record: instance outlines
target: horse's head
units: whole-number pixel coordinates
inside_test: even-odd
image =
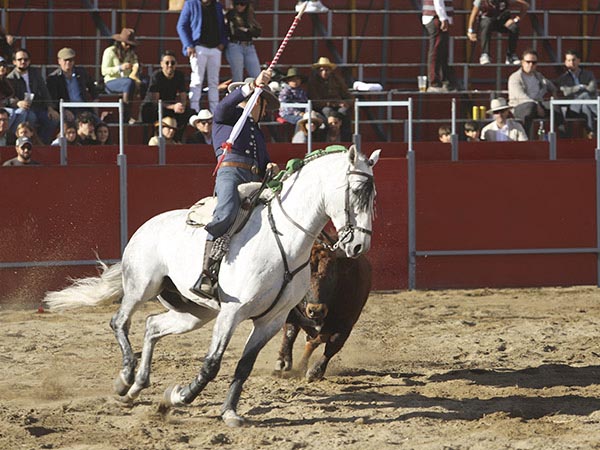
[[[327,213],[334,225],[338,233],[338,247],[349,257],[353,258],[368,251],[370,247],[372,230],[372,222],[374,209],[375,187],[373,175],[373,166],[378,162],[380,150],[375,150],[368,159],[351,145],[347,155],[347,161],[343,184],[339,189],[335,189],[336,195],[331,196],[326,205]],[[334,182],[339,182],[339,178],[335,177]]]

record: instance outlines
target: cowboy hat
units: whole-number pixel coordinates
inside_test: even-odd
[[[195,123],[200,120],[210,120],[213,118],[213,114],[207,109],[201,109],[197,115],[193,115],[189,118],[189,122],[190,126],[195,127]]]
[[[323,119],[314,111],[313,110],[310,114],[307,112],[304,113],[301,120],[298,121],[298,126],[305,132],[307,132],[307,124],[310,116],[311,123],[315,123],[316,124],[316,128],[319,128],[323,123]]]
[[[280,105],[278,97],[277,97],[269,86],[263,86],[261,92],[261,97],[267,101],[267,109],[271,110],[278,109]],[[254,83],[255,78],[247,78],[242,82],[233,82],[229,84],[227,88],[229,93],[233,92],[236,89],[246,84]],[[247,100],[249,96],[243,100]]]
[[[333,63],[326,57],[320,57],[318,61],[311,66],[316,69],[322,67],[327,67],[334,71],[337,66],[337,65]]]
[[[174,117],[163,117],[162,122],[162,126],[174,129],[177,129],[177,123]],[[155,124],[156,127],[158,127],[158,120]]]
[[[506,99],[504,98],[498,98],[496,99],[492,99],[491,103],[490,108],[487,112],[487,114],[491,114],[512,108],[507,103]]]
[[[298,70],[298,69],[294,67],[290,67],[287,71],[286,75],[280,79],[285,82],[294,78],[299,78],[303,81],[307,80],[306,79],[306,76],[302,75]]]
[[[135,30],[130,28],[123,28],[120,33],[121,34],[116,34],[112,35],[112,39],[113,39],[120,42],[124,42],[132,46],[134,46],[138,45],[138,44],[135,39]]]

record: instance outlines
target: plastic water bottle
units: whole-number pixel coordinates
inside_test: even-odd
[[[539,127],[537,131],[537,139],[540,140],[546,140],[546,135],[544,127],[544,122],[542,121],[539,122]]]

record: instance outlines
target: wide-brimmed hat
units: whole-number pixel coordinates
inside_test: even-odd
[[[318,61],[311,66],[314,68],[327,67],[331,69],[332,70],[336,69],[337,65],[333,63],[326,57],[320,57]]]
[[[282,78],[282,81],[287,81],[294,78],[299,78],[303,81],[307,80],[306,79],[306,76],[300,73],[297,68],[293,67],[290,67],[287,71],[286,75]]]
[[[174,117],[163,117],[162,122],[162,126],[174,129],[177,129],[177,123]],[[158,120],[155,124],[156,127],[158,127]]]
[[[112,39],[116,40],[117,41],[124,42],[130,45],[134,46],[138,45],[138,44],[135,39],[135,30],[130,28],[123,28],[120,33],[121,34],[116,34],[112,35]]]
[[[76,55],[75,51],[71,48],[66,47],[62,49],[57,53],[57,57],[64,60],[71,59],[75,57]]]
[[[278,109],[280,105],[279,99],[277,97],[269,86],[262,86],[261,97],[267,101],[267,109],[271,110]],[[255,78],[247,78],[242,82],[233,82],[229,84],[227,88],[229,93],[233,92],[235,89],[239,88],[244,85],[254,82]]]
[[[316,124],[316,128],[319,128],[323,123],[323,119],[314,111],[313,110],[310,114],[307,112],[304,113],[301,120],[298,121],[298,126],[305,132],[307,132],[307,124],[310,116],[311,123],[315,123]]]
[[[200,120],[210,120],[213,118],[213,114],[207,109],[203,109],[199,111],[197,115],[193,115],[189,118],[189,122],[190,126],[195,127],[195,123]]]
[[[496,99],[492,99],[490,106],[490,108],[487,112],[487,114],[491,114],[505,110],[509,109],[512,107],[507,104],[507,102],[505,98],[498,98]]]

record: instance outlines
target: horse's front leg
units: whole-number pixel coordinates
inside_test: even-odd
[[[237,407],[244,383],[250,374],[252,370],[258,355],[267,342],[273,337],[284,324],[286,313],[282,313],[268,322],[264,317],[254,321],[254,327],[248,339],[244,349],[243,354],[237,365],[235,373],[229,389],[227,397],[222,407],[222,417],[226,424],[231,427],[240,427],[243,423],[243,418],[237,414]]]
[[[161,409],[177,406],[189,405],[194,400],[210,381],[214,379],[218,373],[221,365],[223,355],[239,322],[237,315],[239,308],[239,304],[224,303],[218,315],[214,328],[210,347],[209,351],[204,360],[203,365],[197,377],[189,384],[185,386],[175,385],[170,387],[165,391]]]
[[[282,329],[283,335],[281,346],[279,352],[279,356],[276,362],[275,369],[277,371],[291,371],[293,364],[293,346],[299,332],[300,328],[299,326],[291,323],[285,323]]]

